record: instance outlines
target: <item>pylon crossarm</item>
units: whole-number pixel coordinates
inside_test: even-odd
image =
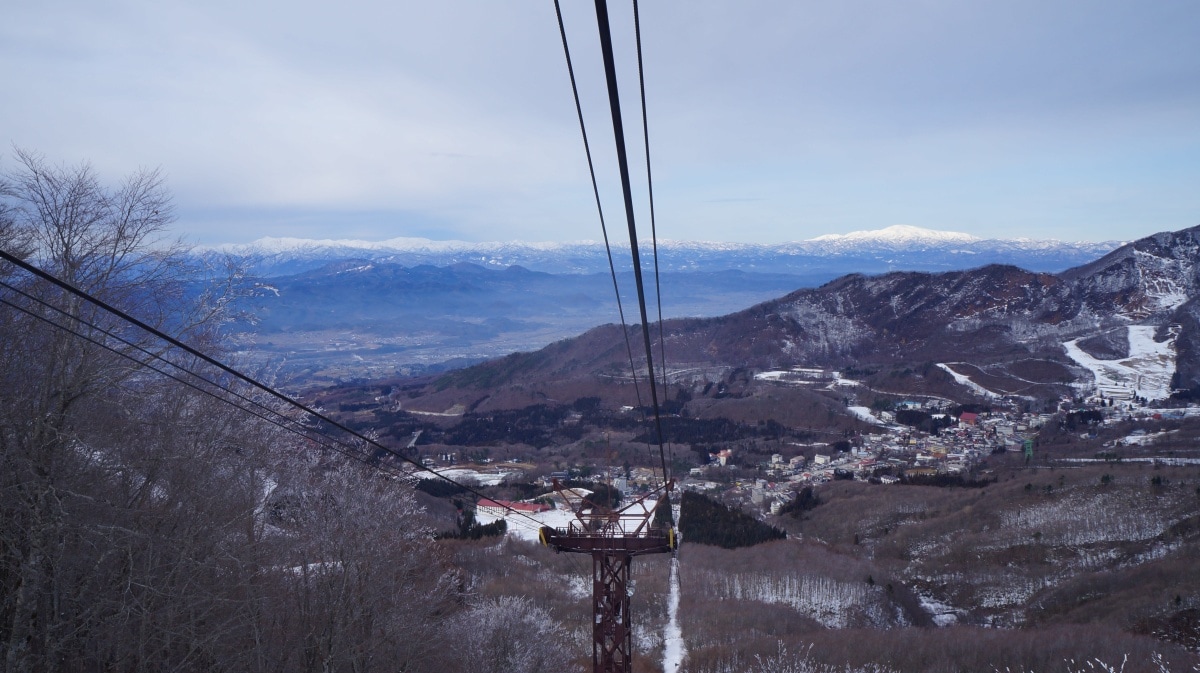
[[[673,488],[673,481],[668,481],[651,491],[636,498],[619,510],[613,510],[594,503],[567,488],[556,480],[552,483],[554,489],[575,515],[567,530],[559,533],[574,537],[616,538],[625,536],[642,537],[652,534],[651,524],[658,507],[667,500],[667,496]],[[646,505],[653,498],[654,506]]]
[[[636,521],[637,525],[629,532],[638,534],[652,523],[654,515],[662,504],[668,501],[668,497],[673,488],[674,480],[669,480],[650,492],[636,499],[618,512],[623,520]],[[653,507],[648,507],[646,503],[651,496],[655,496]],[[635,508],[642,511],[634,512]]]

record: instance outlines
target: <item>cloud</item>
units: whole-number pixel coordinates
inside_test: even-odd
[[[949,2],[735,3],[699,0],[642,6],[648,101],[659,221],[672,238],[782,240],[905,222],[962,229],[984,236],[1070,230],[1106,223],[1098,238],[1123,238],[1196,223],[1198,166],[1176,157],[1200,149],[1200,45],[1200,8],[1192,3],[1091,2],[974,4]],[[451,238],[595,239],[598,226],[552,7],[543,3],[291,2],[178,2],[46,0],[9,7],[0,30],[0,60],[10,91],[0,116],[8,140],[66,162],[88,159],[114,177],[144,165],[162,165],[180,202],[183,227],[204,236],[258,237],[303,219],[307,228],[354,226],[367,238],[374,221],[382,237],[409,226]],[[622,214],[592,11],[585,3],[563,3],[604,202],[610,221]],[[612,12],[641,218],[645,196],[629,8],[614,2]]]

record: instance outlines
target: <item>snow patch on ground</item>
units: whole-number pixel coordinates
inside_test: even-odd
[[[515,473],[502,471],[494,472],[481,472],[467,468],[449,468],[437,470],[428,469],[424,471],[417,472],[413,475],[422,479],[445,478],[459,483],[468,482],[473,482],[483,486],[498,486],[508,477]]]
[[[868,407],[858,406],[851,406],[847,408],[853,415],[861,420],[877,425],[887,425],[883,421],[873,415]]]
[[[1078,345],[1078,339],[1063,343],[1068,356],[1078,364],[1093,373],[1096,387],[1102,394],[1115,399],[1127,399],[1135,395],[1151,400],[1168,398],[1171,392],[1170,383],[1175,370],[1177,327],[1171,328],[1169,338],[1162,342],[1157,342],[1152,339],[1157,328],[1153,326],[1128,326],[1129,356],[1119,360],[1100,360],[1083,351]]]
[[[757,380],[767,381],[782,382],[789,373],[786,371],[774,370],[776,371],[768,371],[756,373],[753,377]]]
[[[1032,535],[1045,544],[1078,546],[1114,542],[1151,540],[1164,532],[1171,522],[1155,501],[1151,498],[1130,502],[1119,502],[1099,494],[1081,494],[1056,501],[1026,506],[1000,513],[1001,519],[1007,534],[1003,536],[1014,542],[1028,540]]]
[[[1176,431],[1164,431],[1160,432],[1138,435],[1129,435],[1117,441],[1121,444],[1128,445],[1148,446],[1153,444],[1160,439],[1164,439]]]
[[[721,576],[710,576],[707,580],[708,589],[721,599],[747,600],[787,605],[830,628],[845,628],[851,625],[852,614],[864,618],[872,625],[882,627],[890,624],[891,617],[879,587],[869,587],[863,582],[844,582],[821,576],[772,576],[761,573],[733,573]]]
[[[841,387],[863,386],[862,382],[852,379],[845,378],[837,371],[812,368],[794,367],[788,370],[773,370],[754,373],[755,380],[790,385],[809,385],[824,384],[824,389],[831,390]]]
[[[1122,457],[1119,461],[1124,463],[1131,462],[1146,463],[1173,466],[1177,466],[1200,465],[1200,458],[1172,457]],[[1105,463],[1112,462],[1112,459],[1096,458],[1063,458],[1056,461],[1058,462],[1071,463]]]
[[[1042,581],[1022,578],[1006,578],[1006,580],[995,585],[986,587],[982,587],[978,590],[979,598],[979,605],[986,608],[1002,608],[1025,605],[1033,595],[1045,587]]]
[[[959,618],[958,613],[952,606],[938,601],[928,594],[918,593],[921,608],[931,615],[933,622],[940,627],[946,627],[957,623]]]
[[[951,375],[957,383],[967,387],[978,394],[989,399],[999,399],[1001,396],[991,391],[976,383],[966,376],[955,371],[947,363],[939,363],[937,366]]]
[[[671,561],[669,585],[668,610],[668,622],[664,629],[663,642],[664,649],[663,656],[663,673],[674,673],[680,669],[686,653],[686,648],[678,620],[678,614],[680,599],[679,562],[676,556]]]
[[[477,512],[477,522],[482,525],[492,523],[502,518],[507,522],[507,534],[521,540],[533,542],[539,542],[538,534],[541,526],[548,526],[554,528],[567,528],[570,522],[575,519],[575,514],[568,510],[556,509],[540,513],[520,514],[509,512],[503,517]]]

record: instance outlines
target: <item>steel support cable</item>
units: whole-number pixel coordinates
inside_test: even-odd
[[[353,430],[337,421],[229,366],[90,294],[71,285],[51,274],[1,249],[0,258],[47,282],[100,308],[110,314],[205,362],[271,396],[306,413],[310,416],[395,457],[481,498],[491,499],[476,490],[453,480],[418,462]],[[539,527],[543,524],[519,511],[506,508],[514,514],[529,520]]]
[[[259,409],[263,413],[279,417],[301,429],[298,431],[228,399],[218,396],[208,389],[203,389],[191,382],[180,378],[145,361],[132,357],[127,351],[120,351],[87,335],[33,313],[4,299],[0,300],[11,307],[125,358],[160,374],[227,403],[241,410],[309,439],[313,439],[309,433],[318,432],[316,428],[304,426],[302,422],[243,394],[208,378],[186,367],[102,327],[75,316],[45,300],[35,297],[1,280],[0,285],[61,315],[68,320],[75,322],[144,354],[152,360],[158,360],[175,369]],[[325,436],[347,451],[360,451],[358,447],[336,438]],[[324,445],[332,450],[340,452],[344,451]]]
[[[660,354],[660,365],[664,395],[669,391],[668,385],[667,364],[665,356],[665,339],[663,327],[663,318],[659,258],[657,246],[656,221],[648,128],[648,115],[646,99],[639,8],[638,0],[632,0],[633,12],[642,120],[650,220],[652,233],[651,237],[654,267],[654,277],[657,305]],[[674,458],[673,449],[668,441],[672,462]],[[664,473],[664,481],[669,477]]]
[[[149,356],[151,360],[147,361],[135,357],[128,351],[118,349],[89,335],[57,322],[0,297],[0,302],[29,316],[95,345],[132,362],[234,407],[282,429],[379,470],[395,476],[411,476],[390,465],[385,470],[382,463],[372,462],[363,455],[359,448],[338,439],[321,434],[316,428],[304,426],[302,422],[192,371],[185,367],[94,324],[70,314],[60,308],[0,281],[0,285],[40,304],[83,326],[126,345]],[[257,407],[261,412],[248,408],[197,384],[151,364],[153,360],[158,360],[217,389]],[[319,438],[327,439],[339,446],[334,446],[321,442]]]
[[[343,449],[323,443],[311,435],[312,430],[295,427],[243,406],[164,369],[159,368],[147,361],[141,360],[126,351],[122,351],[87,334],[82,333],[1,297],[0,303],[34,318],[125,359],[129,360],[140,367],[148,369],[219,401],[232,405],[237,409],[294,434],[318,444],[322,447],[358,461],[389,475],[404,477],[410,476],[391,467],[384,469],[380,463],[370,461],[360,453]],[[276,415],[294,424],[298,422],[280,413],[272,411]],[[102,331],[89,323],[75,319],[80,324]],[[229,391],[218,386],[222,390]]]
[[[595,0],[597,19],[605,70],[617,154],[630,241],[635,282],[637,291],[653,410],[661,463],[664,479],[669,479],[664,446],[661,416],[654,370],[652,350],[639,252],[629,171],[616,75],[610,27],[606,0]]]
[[[625,319],[611,247],[598,189],[598,183],[582,110],[575,76],[559,0],[554,0],[554,4],[575,106],[579,123],[600,223],[622,328],[622,334],[626,344],[632,380],[639,409],[643,409],[644,405],[640,391],[628,327]],[[653,456],[650,441],[647,441],[647,451]],[[643,411],[643,420],[647,419]]]
[[[98,326],[71,315],[62,309],[0,281],[1,285],[56,312],[67,318],[150,356],[151,361],[140,360],[128,351],[118,349],[110,345],[0,297],[0,304],[3,304],[143,367],[248,414],[328,450],[359,462],[388,476],[404,479],[413,476],[392,465],[374,460],[358,447],[321,432],[319,428],[305,426],[302,422],[224,386]],[[151,364],[152,360],[159,360],[190,376],[259,408],[261,412],[244,406],[209,389]],[[512,522],[533,531],[539,530],[543,524],[532,519],[528,522],[516,519]],[[474,491],[446,477],[441,477],[451,483]],[[507,507],[510,512],[521,514]]]
[[[154,352],[111,331],[73,315],[49,302],[29,294],[1,280],[0,286],[61,315],[69,320],[77,322],[103,335],[164,363],[260,409],[266,413],[275,414],[300,424],[296,419],[291,419],[278,411],[231,388],[226,387],[195,372],[167,358],[161,353]],[[73,334],[106,348],[119,355],[123,354],[80,333],[58,324],[47,320],[48,324],[68,331]],[[35,315],[5,300],[8,305],[36,318],[43,320],[43,316]],[[180,381],[173,376],[156,368],[151,367],[155,371]],[[146,362],[130,358],[139,363],[148,366]]]
[[[634,383],[634,394],[637,398],[637,407],[639,411],[647,407],[642,401],[642,388],[637,383],[637,366],[634,362],[634,347],[629,338],[629,325],[625,323],[625,311],[620,298],[620,289],[617,285],[617,268],[612,259],[612,246],[608,245],[608,229],[604,216],[604,209],[600,204],[600,187],[596,179],[595,165],[592,160],[592,145],[588,141],[587,125],[583,121],[583,108],[580,103],[580,91],[575,79],[575,68],[571,60],[571,49],[566,41],[566,27],[563,21],[563,9],[558,0],[554,0],[554,14],[558,19],[558,35],[563,38],[563,54],[566,59],[566,71],[571,81],[571,94],[575,99],[575,113],[580,123],[580,133],[583,138],[583,152],[588,156],[588,172],[592,177],[592,191],[596,204],[596,211],[600,216],[600,231],[604,236],[604,250],[608,257],[608,271],[612,276],[612,290],[617,296],[617,312],[620,317],[620,333],[625,339],[625,350],[629,355],[629,369],[630,377]],[[647,439],[646,451],[650,457],[654,458],[654,450]],[[647,419],[646,413],[642,412],[642,421]]]
[[[68,319],[149,356],[149,361],[139,359],[126,350],[120,350],[87,334],[75,330],[0,297],[0,302],[29,316],[61,330],[186,386],[286,431],[313,442],[326,449],[355,460],[389,475],[402,478],[410,475],[389,464],[373,461],[358,447],[336,438],[321,434],[318,428],[305,426],[301,421],[207,378],[185,367],[99,326],[72,315],[60,308],[1,281],[0,285],[63,316]],[[220,395],[213,391],[152,364],[155,359],[183,373],[201,381],[258,409],[254,410]],[[335,446],[320,440],[330,440]]]

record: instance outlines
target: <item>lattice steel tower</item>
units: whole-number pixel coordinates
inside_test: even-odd
[[[653,528],[653,518],[659,504],[666,504],[674,482],[668,482],[654,491],[615,511],[583,500],[575,509],[576,518],[566,529],[542,528],[540,534],[542,543],[560,552],[591,554],[593,562],[593,673],[630,673],[632,664],[632,625],[628,584],[632,558],[639,555],[674,552],[676,539],[673,529]],[[647,499],[657,495],[654,506],[647,506]],[[556,481],[555,488],[565,500],[566,495]]]

